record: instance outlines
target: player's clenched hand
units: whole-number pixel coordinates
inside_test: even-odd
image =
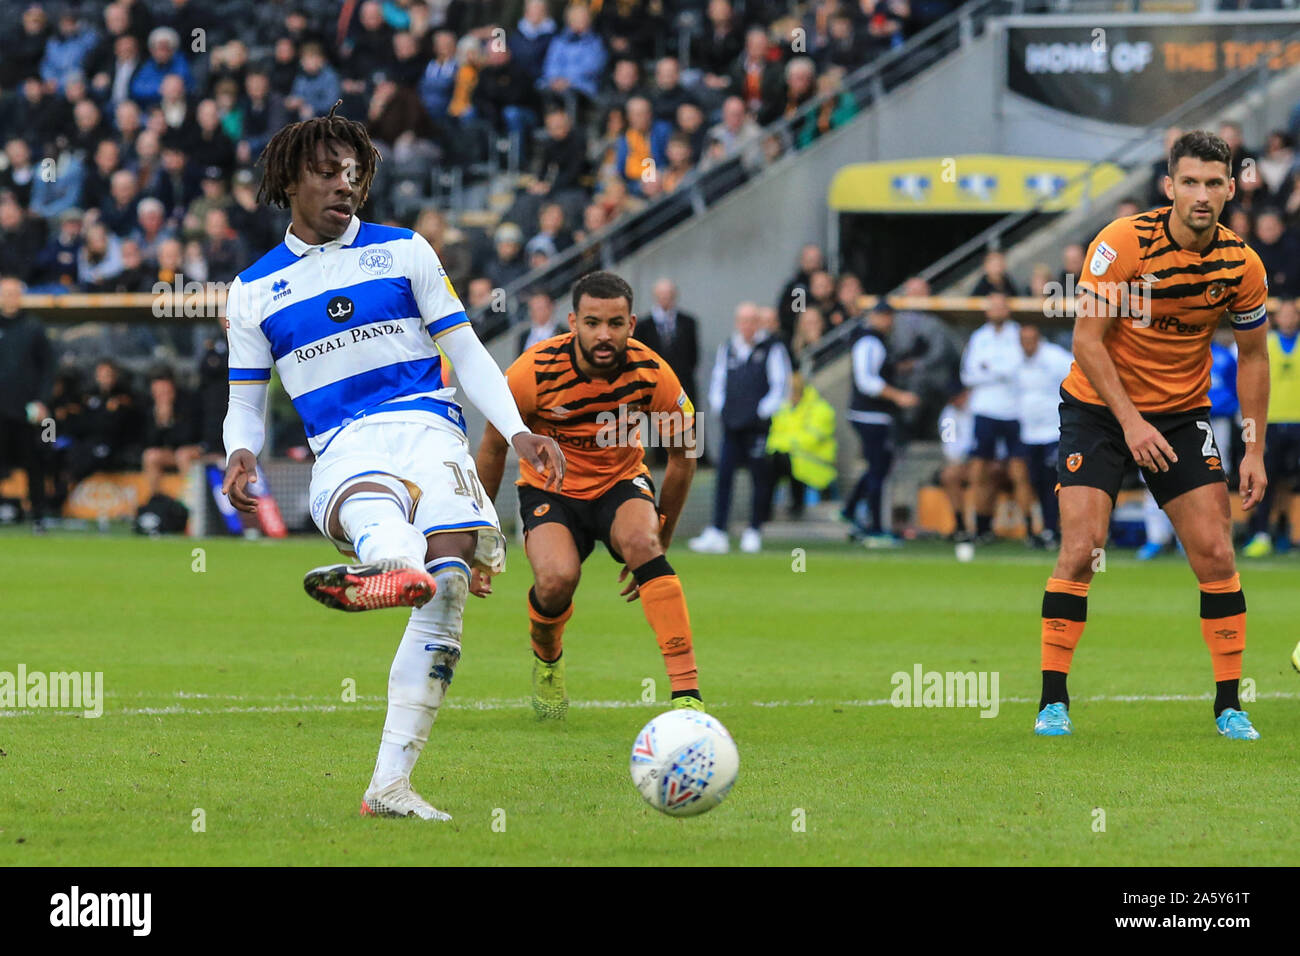
[[[557,442],[553,439],[528,432],[522,432],[513,437],[512,444],[518,455],[540,473],[546,475],[544,490],[559,492],[561,488],[565,470],[565,460]]]
[[[226,495],[232,506],[239,511],[251,513],[257,510],[257,500],[249,495],[246,489],[249,482],[257,479],[257,461],[252,452],[246,449],[239,449],[231,455],[222,486],[222,493]]]
[[[1125,440],[1137,464],[1143,468],[1153,471],[1167,472],[1172,464],[1177,462],[1177,457],[1169,443],[1156,427],[1144,419],[1139,419],[1136,423],[1124,429]]]
[[[476,566],[471,570],[470,585],[470,592],[479,598],[484,598],[492,593],[492,573],[484,568]]]
[[[1239,482],[1243,510],[1249,511],[1262,500],[1267,486],[1267,479],[1262,454],[1257,452],[1249,452],[1244,455],[1238,468]]]
[[[634,576],[628,578],[631,573],[628,566],[624,565],[621,570],[618,579],[619,583],[623,583],[626,578],[628,583],[620,593],[620,596],[625,596],[628,603],[634,602],[639,599],[639,589],[638,584]]]

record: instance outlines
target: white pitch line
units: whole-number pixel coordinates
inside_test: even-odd
[[[144,716],[245,714],[366,712],[383,711],[386,707],[381,698],[367,697],[353,703],[304,703],[198,708],[177,704],[151,707],[129,707],[105,712],[105,716]],[[830,701],[812,699],[801,700],[751,701],[749,706],[765,709],[795,707],[863,708],[893,706],[889,698]],[[1142,695],[1098,695],[1074,697],[1073,702],[1144,703],[1211,701],[1213,694],[1198,694]],[[461,702],[448,701],[444,706],[453,710],[478,711],[530,710],[532,701],[526,698],[504,699],[486,698]],[[571,701],[572,708],[597,710],[614,709],[654,709],[665,704],[620,700]],[[26,708],[0,711],[0,718],[46,715],[53,716],[80,716],[82,711],[71,709]],[[1258,700],[1300,700],[1300,693],[1284,692],[1269,692],[1256,695]],[[176,696],[188,699],[211,697],[222,699],[246,699],[236,695],[206,695],[177,692]],[[999,700],[1000,704],[1035,703],[1038,697],[1006,697]],[[711,701],[709,709],[733,708],[746,705]],[[292,696],[279,699],[296,700],[323,700],[318,698]]]

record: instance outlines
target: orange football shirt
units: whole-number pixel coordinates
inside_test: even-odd
[[[661,357],[634,338],[629,339],[622,366],[610,377],[589,378],[577,367],[573,332],[544,340],[525,351],[508,369],[505,375],[525,423],[534,432],[557,440],[566,459],[564,483],[559,492],[565,496],[589,500],[599,497],[619,481],[650,473],[644,462],[641,428],[656,430],[664,444],[685,443],[694,424],[694,408],[676,375]],[[521,462],[521,476],[517,484],[543,488],[546,479],[526,462]]]
[[[1127,394],[1140,411],[1158,413],[1183,411],[1209,406],[1212,335],[1226,313],[1234,329],[1245,330],[1264,324],[1267,293],[1266,272],[1258,255],[1239,237],[1220,223],[1211,243],[1200,253],[1182,249],[1174,240],[1167,226],[1172,207],[1165,207],[1113,221],[1098,234],[1089,249],[1078,284],[1080,309],[1093,308],[1095,314],[1119,314],[1102,339]],[[1075,360],[1061,387],[1082,402],[1105,405]]]

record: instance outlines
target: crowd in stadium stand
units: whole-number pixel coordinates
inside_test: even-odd
[[[836,103],[765,145],[759,127],[796,110],[952,7],[943,0],[832,0],[798,5],[770,0],[599,0],[566,6],[546,0],[499,2],[388,0],[282,3],[115,0],[107,4],[0,4],[0,16],[17,25],[0,66],[0,129],[7,131],[0,175],[0,247],[7,269],[37,291],[147,291],[179,274],[192,281],[228,282],[243,265],[279,240],[286,217],[257,209],[252,164],[273,133],[287,122],[325,113],[340,99],[342,114],[366,121],[385,158],[363,217],[409,224],[434,241],[458,290],[483,277],[498,289],[592,232],[675,190],[692,171],[731,156],[786,148],[851,116],[852,102]],[[491,173],[493,152],[504,145],[529,177],[517,180],[518,196],[492,235],[463,231],[430,209],[434,175],[454,169],[471,181]]]

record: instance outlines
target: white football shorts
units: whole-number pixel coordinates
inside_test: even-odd
[[[345,555],[355,557],[351,543],[331,536],[325,524],[339,494],[369,475],[388,475],[403,481],[414,503],[407,520],[426,536],[453,531],[478,531],[480,540],[474,562],[499,572],[504,569],[505,545],[495,508],[480,484],[465,433],[453,423],[432,415],[420,422],[376,418],[354,421],[336,435],[314,465],[310,487],[311,515],[318,529]]]

